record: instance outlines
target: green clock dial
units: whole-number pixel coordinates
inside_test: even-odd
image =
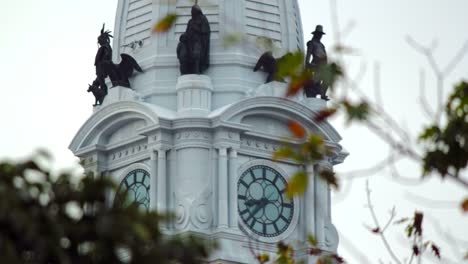
[[[117,196],[117,201],[121,203],[133,203],[137,204],[141,208],[147,210],[149,209],[150,199],[150,177],[148,172],[142,169],[138,169],[130,172],[126,176],[122,181],[118,189]]]
[[[246,170],[240,177],[238,183],[238,210],[239,216],[245,227],[249,229],[254,233],[263,237],[275,237],[285,232],[291,223],[294,213],[294,201],[287,198],[285,194],[287,183],[283,176],[275,170],[269,167],[261,165],[257,165]]]

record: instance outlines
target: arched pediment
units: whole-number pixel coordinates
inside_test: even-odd
[[[114,143],[116,141],[124,140],[126,136],[131,134],[135,135],[136,131],[142,128],[158,124],[159,118],[150,106],[144,103],[132,101],[125,101],[114,103],[104,107],[95,113],[85,122],[71,142],[69,149],[76,154],[86,147],[97,144],[104,145]]]
[[[313,110],[306,106],[289,99],[280,97],[264,97],[257,97],[249,98],[231,105],[224,110],[219,116],[220,121],[250,125],[252,130],[266,133],[270,130],[275,130],[275,134],[279,133],[286,133],[288,120],[294,120],[298,122],[305,128],[321,135],[326,139],[332,142],[338,143],[342,138],[335,129],[326,121],[320,122],[313,121],[313,117],[318,114],[318,110]]]

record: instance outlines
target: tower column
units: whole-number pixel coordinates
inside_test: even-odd
[[[228,224],[228,210],[229,206],[228,201],[228,175],[227,148],[221,146],[218,151],[219,151],[218,164],[218,227],[222,227],[227,228]]]
[[[333,166],[328,160],[323,160],[318,163],[315,167],[315,191],[316,195],[315,204],[315,234],[320,248],[326,248],[326,243],[325,230],[328,219],[328,203],[329,205],[328,197],[329,199],[328,190],[328,185],[326,181],[319,176],[320,172],[324,170],[333,170]]]
[[[161,148],[157,150],[158,153],[157,158],[158,156],[157,163],[157,198],[157,208],[159,212],[166,212],[167,208],[167,192],[166,194],[167,187],[167,183],[166,160],[166,150]]]
[[[231,149],[229,153],[229,163],[228,161],[229,169],[229,180],[228,178],[229,184],[229,227],[233,228],[237,228],[237,150],[233,149]]]
[[[157,156],[157,150],[153,149],[150,154],[150,170],[151,168],[150,175],[150,209],[152,210],[156,210],[157,208],[158,197],[157,196],[158,190],[158,185]]]
[[[316,236],[316,232],[315,227],[316,226],[315,219],[315,199],[316,201],[315,194],[315,171],[313,165],[307,165],[308,182],[307,187],[305,195],[305,202],[303,208],[305,211],[305,217],[304,217],[306,229],[306,235],[312,235]]]

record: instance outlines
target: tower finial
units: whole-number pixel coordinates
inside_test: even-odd
[[[195,5],[198,5],[198,0],[195,0]]]

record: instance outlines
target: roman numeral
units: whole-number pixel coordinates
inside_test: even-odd
[[[283,203],[282,206],[288,208],[293,208],[293,204],[291,203]]]
[[[277,175],[275,175],[275,177],[273,181],[273,183],[276,183],[277,179],[278,181],[279,176]]]
[[[249,210],[247,209],[244,210],[239,213],[242,215],[243,215],[249,212]]]
[[[262,170],[262,176],[264,180],[266,177],[266,170],[264,167]]]
[[[252,222],[248,225],[252,228],[253,228],[255,224],[256,220],[254,219],[252,219]]]
[[[238,199],[245,200],[247,199],[247,197],[243,195],[238,195]]]
[[[250,173],[254,181],[256,178],[256,177],[254,173],[253,174],[253,170],[251,170]]]
[[[265,227],[267,227],[265,223],[263,223],[263,234],[267,234],[266,233],[267,228]]]
[[[273,224],[276,234],[278,231],[279,233],[279,228],[277,226],[275,221]]]
[[[287,223],[288,223],[288,219],[286,218],[282,215],[279,217],[286,222]]]

